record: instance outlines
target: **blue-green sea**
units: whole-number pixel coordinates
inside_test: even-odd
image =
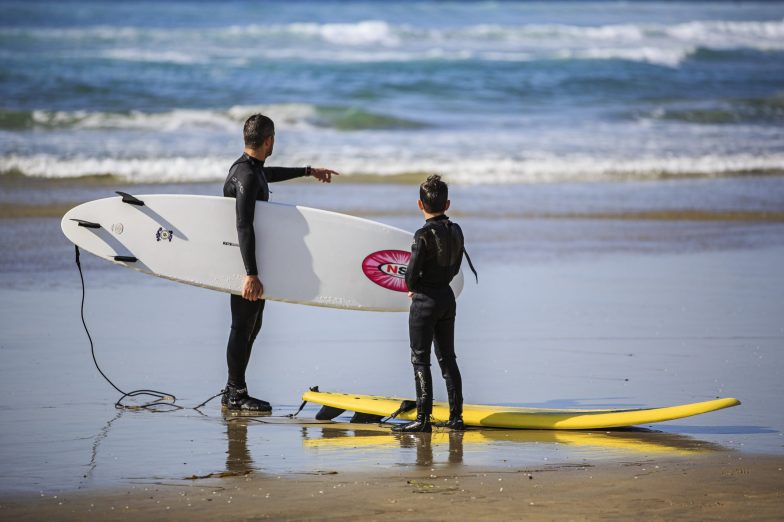
[[[784,4],[778,2],[409,2],[101,1],[0,1],[0,173],[51,178],[115,175],[132,182],[192,182],[220,180],[241,147],[241,123],[252,112],[267,112],[278,124],[278,141],[273,163],[284,165],[325,165],[343,173],[379,176],[437,171],[460,183],[514,183],[725,176],[741,173],[781,173],[784,169]]]

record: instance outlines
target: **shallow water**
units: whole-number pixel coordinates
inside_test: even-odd
[[[340,424],[312,424],[316,408],[308,406],[296,420],[223,418],[216,399],[199,412],[189,410],[171,413],[119,412],[112,406],[118,395],[96,373],[79,317],[79,281],[69,244],[60,235],[57,218],[2,220],[3,242],[12,241],[22,260],[3,257],[0,297],[0,463],[0,490],[52,490],[180,480],[217,473],[303,473],[379,469],[400,466],[481,466],[517,469],[612,460],[648,460],[725,451],[784,453],[784,417],[778,401],[783,391],[784,229],[779,222],[726,222],[610,220],[566,220],[471,217],[460,218],[470,240],[486,229],[492,239],[478,239],[475,249],[481,284],[467,284],[458,304],[457,347],[467,402],[552,407],[651,407],[733,396],[744,402],[741,406],[696,417],[644,427],[655,432],[566,433],[490,431],[468,432],[460,440],[443,433],[426,440],[392,436],[377,429]],[[193,406],[220,390],[225,378],[225,342],[229,324],[227,296],[126,271],[87,255],[83,257],[87,287],[86,314],[102,369],[123,389],[150,387],[176,394],[180,405]],[[318,384],[322,390],[406,396],[412,393],[405,314],[365,313],[270,303],[248,373],[251,391],[274,403],[276,416],[294,412],[305,389]],[[386,191],[392,213],[378,218],[411,229],[418,221],[390,203],[403,188],[334,187],[337,204],[349,208]],[[323,193],[291,184],[287,195],[307,201]],[[640,189],[625,186],[627,197],[643,199]],[[436,399],[444,400],[444,388],[436,374]]]
[[[676,253],[694,251],[756,248],[779,244],[784,233],[784,177],[746,176],[711,180],[678,180],[651,182],[569,183],[530,185],[484,185],[451,187],[452,214],[462,224],[468,238],[467,249],[478,261],[508,264],[545,262],[561,259],[588,258],[614,253]],[[27,287],[40,272],[63,271],[68,275],[48,279],[55,285],[73,285],[73,247],[60,232],[59,217],[81,202],[113,196],[116,189],[138,195],[150,193],[221,195],[221,183],[133,185],[103,181],[91,184],[0,177],[0,216],[27,218],[4,221],[0,231],[0,243],[7,247],[0,250],[0,287]],[[327,186],[310,181],[273,184],[272,201],[315,207],[370,218],[412,231],[420,226],[421,217],[416,210],[416,186],[401,184],[356,184],[343,177]],[[93,272],[116,274],[115,266],[83,258]],[[115,281],[113,275],[100,283]]]

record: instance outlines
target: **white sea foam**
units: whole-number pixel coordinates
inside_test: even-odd
[[[115,60],[139,62],[154,63],[169,63],[185,65],[200,64],[209,63],[209,58],[195,52],[175,51],[165,51],[149,49],[131,48],[119,48],[117,49],[109,49],[98,53],[101,57]]]
[[[600,181],[626,179],[633,180],[647,180],[681,176],[712,177],[755,171],[778,171],[784,173],[784,154],[760,156],[749,154],[732,155],[676,156],[641,158],[613,158],[578,155],[543,157],[529,160],[500,162],[472,161],[451,176],[454,180],[463,183],[532,183],[578,181]],[[438,168],[434,165],[427,171]]]
[[[352,23],[297,23],[270,25],[251,24],[212,28],[147,28],[100,26],[69,29],[34,28],[0,28],[1,36],[22,36],[50,40],[95,41],[96,46],[83,46],[79,52],[92,53],[119,60],[151,61],[190,64],[213,60],[228,61],[245,61],[257,56],[271,59],[341,61],[405,61],[427,59],[495,59],[523,61],[554,58],[583,59],[618,59],[647,62],[670,66],[677,65],[699,48],[722,50],[735,49],[784,50],[784,20],[768,21],[736,21],[706,20],[672,24],[650,23],[589,26],[549,24],[520,24],[516,25],[482,24],[438,28],[389,23],[381,20],[365,20]],[[100,47],[121,43],[122,47]],[[252,53],[248,48],[248,42],[252,42]]]
[[[277,128],[305,130],[336,128],[348,130],[403,128],[420,128],[424,125],[417,121],[369,111],[349,106],[323,106],[301,103],[282,104],[239,105],[224,109],[176,109],[159,112],[130,111],[126,112],[76,111],[54,111],[36,110],[31,113],[32,126],[56,131],[61,129],[88,130],[98,129],[147,131],[159,133],[218,130],[233,134],[250,115],[257,113],[265,114],[275,121]]]
[[[293,24],[286,26],[282,31],[311,36],[316,36],[329,43],[352,46],[378,44],[386,46],[395,46],[400,45],[401,41],[400,37],[405,30],[401,28],[394,28],[386,22],[378,20],[369,20],[355,23]]]
[[[255,113],[262,113],[268,115],[282,128],[313,128],[319,109],[312,104],[285,104],[234,106],[226,110],[192,109],[177,109],[170,111],[153,113],[136,111],[122,113],[83,111],[34,111],[32,116],[34,124],[46,127],[67,127],[75,129],[121,129],[144,130],[159,132],[172,132],[197,128],[208,128],[219,129],[235,132],[238,126],[249,116]]]
[[[453,182],[465,184],[492,183],[542,183],[571,181],[644,180],[683,176],[712,177],[755,171],[772,172],[784,172],[784,154],[755,155],[750,154],[654,157],[644,158],[613,158],[584,155],[544,155],[526,159],[496,158],[490,157],[470,159],[420,157],[416,154],[393,158],[394,150],[389,149],[389,157],[381,157],[380,150],[375,154],[336,156],[330,158],[328,153],[323,154],[325,163],[338,170],[347,178],[357,174],[374,174],[382,177],[415,172],[430,172],[446,174]],[[55,178],[75,178],[87,176],[112,174],[133,182],[201,182],[222,180],[233,157],[167,157],[127,159],[76,157],[66,158],[44,154],[27,156],[11,155],[0,157],[0,172],[17,171],[32,177]],[[300,158],[276,157],[276,164],[302,164]]]
[[[188,182],[211,181],[222,179],[233,158],[228,157],[188,158],[184,157],[125,159],[78,157],[72,158],[62,158],[52,155],[41,154],[30,156],[8,156],[0,158],[0,171],[17,170],[31,177],[51,178],[55,179],[102,175],[114,175],[135,183],[148,182]]]
[[[699,20],[669,25],[660,23],[616,24],[593,26],[554,24],[482,24],[437,28],[417,27],[407,24],[394,25],[382,20],[367,20],[350,23],[325,23],[253,24],[208,28],[152,28],[102,25],[74,28],[0,27],[0,35],[17,36],[23,35],[38,38],[83,40],[96,39],[115,41],[134,39],[165,38],[176,40],[185,37],[196,37],[204,42],[218,37],[237,37],[244,40],[248,37],[273,38],[283,35],[309,37],[343,45],[364,45],[380,43],[386,45],[402,45],[408,42],[427,40],[440,42],[455,41],[503,41],[526,42],[572,39],[618,42],[642,41],[647,38],[673,38],[681,41],[700,42],[723,41],[731,37],[750,45],[763,41],[775,41],[779,47],[784,46],[784,19],[773,21],[743,21]]]
[[[96,25],[85,27],[63,28],[47,28],[18,26],[0,27],[0,36],[19,37],[23,36],[45,40],[86,40],[90,39],[112,41],[136,39],[153,34],[163,34],[164,30],[137,27],[105,25]]]
[[[504,157],[485,157],[458,159],[448,157],[430,158],[406,158],[404,162],[342,160],[343,175],[358,173],[376,173],[380,175],[392,175],[409,172],[431,172],[444,174],[455,182],[466,184],[497,183],[544,183],[574,181],[643,180],[653,180],[665,177],[692,176],[709,178],[731,174],[756,171],[784,173],[784,154],[757,155],[747,154],[628,158],[584,155],[555,155],[548,153],[529,158],[519,159]]]
[[[772,22],[741,22],[719,21],[692,22],[680,24],[666,28],[665,32],[669,37],[709,47],[727,48],[736,47],[746,47],[758,49],[784,49],[784,20]]]
[[[562,59],[616,59],[629,61],[644,62],[672,67],[679,65],[682,61],[696,50],[696,48],[676,48],[668,49],[653,47],[633,47],[629,48],[617,47],[606,47],[604,48],[589,48],[569,50],[565,50],[558,53],[558,57]]]

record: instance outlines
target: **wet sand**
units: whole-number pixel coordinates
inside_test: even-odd
[[[397,520],[402,517],[408,520],[632,520],[644,517],[653,520],[780,520],[784,494],[784,457],[762,457],[733,454],[677,460],[643,458],[602,464],[561,464],[526,467],[510,470],[449,468],[436,470],[427,466],[369,473],[322,470],[286,476],[257,476],[251,473],[221,478],[195,479],[189,484],[146,483],[108,490],[18,496],[0,498],[0,518],[7,520],[262,520]],[[405,435],[418,446],[428,445],[428,435]]]

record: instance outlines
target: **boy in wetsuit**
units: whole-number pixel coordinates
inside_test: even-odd
[[[447,186],[438,175],[431,175],[420,187],[420,197],[418,205],[426,220],[426,224],[415,233],[411,256],[405,275],[411,299],[409,322],[409,331],[412,363],[414,367],[416,392],[417,416],[415,421],[394,426],[391,430],[399,432],[432,432],[430,417],[432,410],[433,390],[430,366],[431,343],[434,343],[436,356],[446,383],[450,410],[450,416],[446,426],[455,430],[465,429],[462,418],[462,383],[454,349],[454,331],[456,308],[455,297],[450,285],[451,280],[459,272],[464,251],[464,242],[461,228],[444,214],[450,205]]]

